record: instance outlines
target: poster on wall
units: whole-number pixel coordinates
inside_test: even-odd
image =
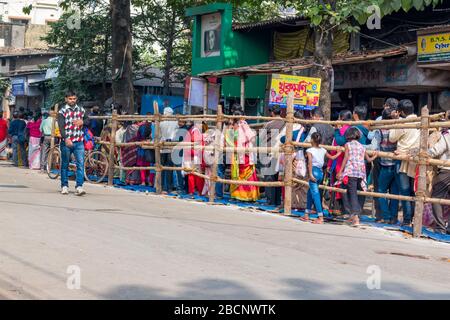
[[[272,77],[269,101],[269,105],[278,105],[281,107],[287,107],[287,97],[290,92],[294,92],[294,109],[300,109],[311,110],[319,106],[319,101],[321,82],[321,78],[316,78],[279,74],[273,74]]]
[[[209,57],[220,56],[221,30],[221,13],[215,13],[202,16],[201,23],[201,35],[202,39],[201,44],[201,57]]]

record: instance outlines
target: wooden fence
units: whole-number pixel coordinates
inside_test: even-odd
[[[437,203],[450,206],[450,200],[426,197],[426,190],[427,186],[426,177],[427,166],[434,166],[441,165],[450,166],[450,161],[432,159],[427,155],[429,131],[434,128],[450,126],[450,122],[436,121],[441,119],[443,114],[429,116],[428,106],[422,107],[420,117],[392,120],[370,121],[321,121],[298,119],[294,118],[293,98],[291,95],[288,99],[286,118],[274,117],[244,116],[234,116],[222,114],[222,106],[218,106],[217,115],[173,115],[169,116],[159,114],[157,104],[154,105],[154,115],[118,115],[115,110],[111,116],[91,116],[92,119],[106,119],[111,121],[111,132],[110,141],[101,141],[100,143],[109,146],[109,162],[108,185],[113,186],[114,170],[156,170],[155,187],[158,194],[162,192],[162,171],[166,170],[170,171],[181,170],[205,179],[209,180],[209,202],[213,203],[215,199],[215,183],[234,185],[249,185],[263,187],[285,187],[284,206],[284,215],[290,215],[292,203],[292,188],[294,184],[308,185],[307,181],[293,177],[293,160],[296,147],[311,147],[310,143],[301,143],[293,141],[293,129],[294,123],[304,124],[325,123],[335,126],[362,124],[367,125],[371,129],[393,128],[420,129],[420,149],[418,155],[400,155],[384,152],[377,152],[380,157],[412,162],[418,165],[418,187],[415,196],[406,196],[364,191],[358,191],[358,194],[375,198],[382,198],[402,200],[415,202],[413,237],[420,237],[422,228],[422,219],[424,208],[424,203]],[[231,152],[247,152],[266,153],[272,151],[277,151],[285,155],[285,168],[283,181],[268,182],[264,181],[243,181],[220,178],[217,173],[220,154]],[[221,140],[221,129],[224,122],[231,119],[254,120],[264,121],[281,120],[286,121],[286,140],[285,144],[276,149],[265,147],[243,148],[226,148]],[[204,121],[216,124],[216,130],[215,140],[212,146],[203,146],[195,143],[185,142],[162,142],[160,123],[166,120],[179,120]],[[179,148],[186,147],[203,150],[211,150],[213,154],[212,172],[210,176],[200,173],[193,168],[175,167],[166,167],[161,165],[161,149],[168,149]],[[145,121],[153,121],[155,125],[155,133],[153,141],[144,141],[124,143],[116,143],[115,139],[118,123],[126,121]],[[143,167],[125,167],[115,164],[115,149],[128,146],[139,146],[143,148],[155,150],[155,166]],[[345,189],[321,185],[319,188],[345,194]],[[328,150],[338,150],[343,151],[344,147],[321,145]],[[369,150],[369,154],[374,152]]]

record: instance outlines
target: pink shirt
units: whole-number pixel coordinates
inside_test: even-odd
[[[39,138],[41,137],[41,133],[40,129],[41,119],[38,119],[38,121],[32,121],[28,122],[27,127],[29,129],[30,137]]]

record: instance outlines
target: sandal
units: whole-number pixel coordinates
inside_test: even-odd
[[[306,214],[304,216],[299,218],[300,220],[305,222],[309,222],[310,218],[309,220],[309,214],[304,213]]]
[[[311,222],[314,224],[324,224],[324,222],[323,217],[320,217],[318,218]]]

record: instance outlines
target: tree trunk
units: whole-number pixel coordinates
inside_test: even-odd
[[[113,101],[118,104],[122,105],[123,109],[131,113],[135,113],[134,104],[134,90],[132,80],[132,38],[131,29],[130,6],[130,0],[110,0],[111,12],[112,34],[111,42],[112,52],[112,64],[113,68],[112,73],[113,74],[112,81]]]
[[[333,48],[332,33],[322,34],[320,29],[316,28],[314,32],[315,36],[315,45],[314,60],[319,66],[315,68],[316,76],[321,77],[321,89],[320,96],[319,105],[321,109],[324,114],[324,118],[328,121],[331,117],[331,84],[332,80],[331,77],[333,68],[332,65]]]
[[[107,88],[106,83],[107,79],[108,59],[109,46],[108,43],[108,34],[105,33],[104,46],[104,50],[103,55],[104,53],[103,70],[102,89],[102,103],[104,104],[108,98],[107,93]]]
[[[172,9],[172,12],[170,24],[170,29],[168,41],[166,51],[166,55],[164,71],[163,84],[163,95],[169,95],[171,81],[170,77],[172,66],[172,59],[174,42],[176,17],[176,14],[174,9]]]

